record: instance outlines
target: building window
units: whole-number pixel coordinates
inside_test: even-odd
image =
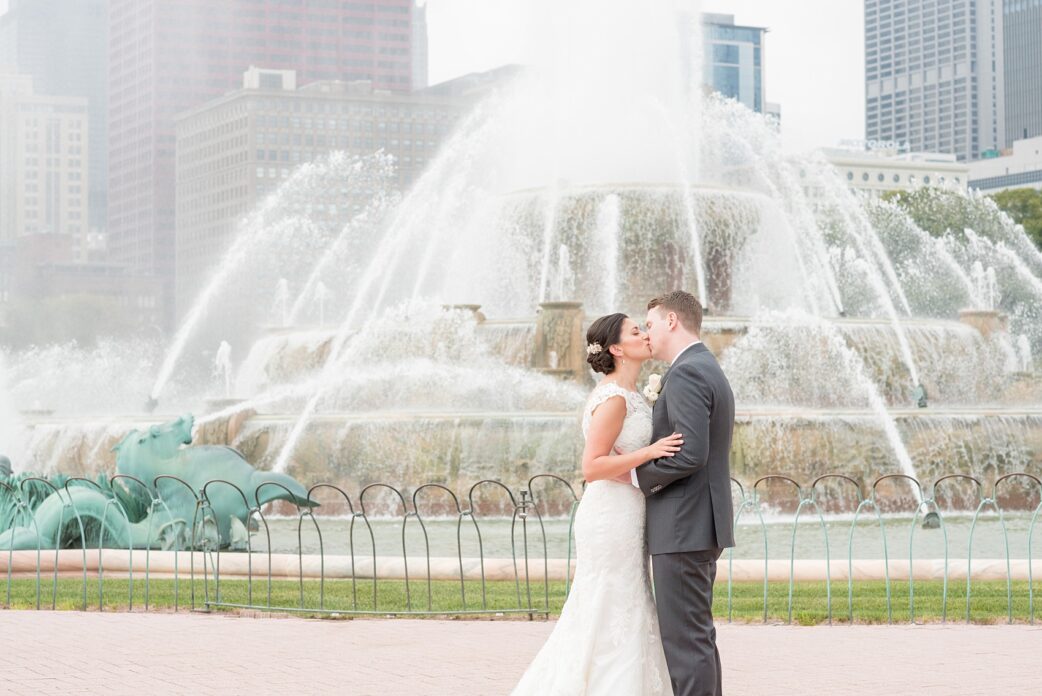
[[[734,44],[713,44],[713,63],[724,63],[729,65],[738,66],[741,62],[739,55],[738,46]]]
[[[740,96],[740,78],[739,67],[718,66],[713,67],[713,87],[725,97],[736,99]]]

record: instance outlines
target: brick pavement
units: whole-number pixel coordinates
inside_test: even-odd
[[[320,621],[291,618],[254,618],[219,615],[0,611],[0,693],[133,694],[369,694],[474,695],[507,693],[553,626],[549,623],[508,620],[482,621],[387,620]],[[811,627],[719,625],[719,637],[724,663],[725,691],[729,696],[771,694],[877,695],[882,694],[1042,694],[1042,676],[1037,667],[1042,648],[1042,628],[1023,626],[861,626]]]

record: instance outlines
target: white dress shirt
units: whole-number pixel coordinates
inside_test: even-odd
[[[702,343],[700,340],[696,340],[683,348],[682,350],[678,352],[671,363],[671,368],[684,352],[693,347]],[[639,485],[636,474],[636,467],[630,470],[632,486],[639,488]]]

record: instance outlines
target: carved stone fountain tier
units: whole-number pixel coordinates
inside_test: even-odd
[[[585,330],[596,317],[590,316],[579,302],[542,302],[535,318],[487,319],[476,304],[464,306],[477,317],[476,332],[491,354],[509,364],[587,384],[592,378],[585,356]],[[932,398],[944,399],[946,390],[952,389],[952,381],[965,381],[967,375],[949,371],[944,375],[931,377],[930,363],[935,362],[939,353],[972,360],[975,342],[984,351],[988,341],[996,340],[1004,325],[1004,316],[995,311],[964,311],[958,321],[908,319],[900,322],[918,364],[926,365],[921,379]],[[290,384],[314,373],[324,362],[335,333],[331,330],[314,329],[295,333],[280,332],[261,339],[253,347],[239,374],[252,376],[252,385],[241,388],[241,392],[257,391],[281,384]],[[860,355],[873,382],[880,385],[884,395],[893,395],[896,406],[906,402],[911,387],[905,375],[899,345],[892,322],[876,319],[840,318],[832,321],[850,348]],[[706,316],[701,337],[718,358],[724,361],[730,348],[760,322],[747,317]],[[1042,386],[1030,376],[1010,380],[1009,388],[991,383],[988,394],[980,394],[978,402],[1042,403]],[[649,365],[649,369],[660,369],[661,365]]]
[[[389,482],[407,488],[434,481],[458,490],[486,477],[519,484],[535,473],[554,473],[580,485],[576,464],[583,448],[576,412],[424,412],[325,413],[310,423],[288,471],[305,485],[329,481],[355,493],[370,482]],[[900,470],[873,411],[853,409],[748,408],[737,411],[732,463],[734,476],[747,484],[766,473],[784,472],[806,482],[824,473],[845,473],[859,479]],[[951,472],[969,472],[985,477],[1022,470],[1037,471],[1042,467],[1042,407],[1027,408],[909,408],[892,410],[896,426],[924,482]],[[41,461],[59,461],[62,474],[91,476],[115,470],[115,454],[110,451],[121,433],[138,425],[137,421],[78,427],[51,419],[31,423],[37,437],[47,446],[39,452]],[[240,414],[195,428],[196,444],[229,445],[242,451],[247,460],[262,470],[272,466],[294,421],[290,416]]]

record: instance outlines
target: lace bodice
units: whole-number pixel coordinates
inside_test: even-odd
[[[584,438],[587,436],[592,416],[596,408],[612,397],[621,396],[626,400],[626,415],[623,427],[614,445],[625,453],[647,446],[650,442],[652,430],[652,409],[643,396],[636,392],[627,390],[612,382],[606,382],[596,387],[589,396],[583,413],[582,430]]]

